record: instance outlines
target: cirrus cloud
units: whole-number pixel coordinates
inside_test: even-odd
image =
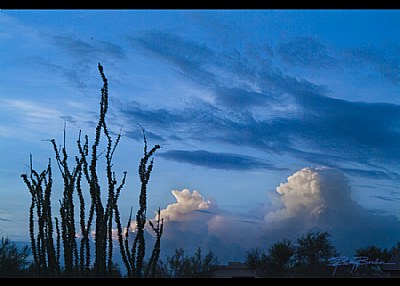
[[[346,100],[335,97],[331,86],[316,82],[311,78],[292,75],[280,67],[267,62],[252,61],[253,56],[246,52],[231,51],[222,53],[205,43],[189,40],[171,33],[152,31],[148,31],[128,39],[133,47],[149,56],[165,62],[189,79],[193,85],[212,95],[213,100],[209,102],[193,101],[181,108],[171,109],[150,109],[143,106],[124,106],[121,111],[128,122],[146,121],[155,132],[160,133],[176,134],[177,138],[184,138],[203,143],[252,147],[262,152],[287,155],[295,159],[301,160],[306,164],[324,165],[341,169],[347,164],[360,164],[360,171],[354,170],[350,176],[372,177],[371,170],[380,177],[385,176],[393,177],[389,171],[396,173],[399,160],[398,146],[400,141],[398,126],[400,121],[399,112],[399,105],[395,104]],[[307,37],[290,40],[277,46],[277,54],[264,54],[258,50],[260,56],[272,59],[277,55],[292,64],[320,67],[346,67],[348,63],[355,61],[373,63],[381,62],[386,66],[379,69],[386,72],[395,73],[397,69],[391,66],[388,57],[354,51],[347,57],[345,50],[334,51],[332,47],[316,38]]]

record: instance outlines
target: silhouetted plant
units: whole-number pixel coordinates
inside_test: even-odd
[[[124,235],[125,237],[125,242],[123,245],[123,235],[121,226],[119,225],[117,229],[120,249],[129,277],[141,277],[146,274],[147,275],[154,273],[150,270],[154,270],[159,256],[160,241],[163,229],[163,221],[160,217],[160,209],[158,215],[157,225],[156,228],[150,220],[149,223],[156,235],[156,242],[153,249],[152,257],[150,260],[150,264],[148,267],[148,271],[144,272],[145,242],[144,234],[146,221],[147,197],[147,187],[153,167],[153,159],[149,160],[160,147],[159,145],[155,145],[148,153],[147,148],[147,141],[144,130],[142,127],[144,146],[144,154],[140,162],[138,171],[141,183],[141,189],[139,199],[139,208],[136,215],[136,235],[131,249],[128,245],[129,231],[131,226],[132,214],[132,208],[131,210],[126,230]]]
[[[257,276],[263,277],[331,277],[332,273],[331,269],[328,265],[329,259],[337,255],[335,248],[329,240],[329,233],[325,232],[314,232],[310,231],[297,239],[294,246],[291,241],[284,239],[275,243],[269,248],[267,253],[263,250],[257,249],[253,249],[248,252],[246,262],[250,268],[257,270]]]
[[[246,255],[246,264],[252,269],[258,270],[256,271],[258,272],[264,272],[267,267],[268,261],[268,257],[264,250],[258,249],[260,248],[256,248],[248,251]]]
[[[156,227],[149,219],[149,223],[151,227],[156,234],[156,241],[154,246],[152,252],[148,265],[145,276],[150,277],[148,276],[154,277],[156,276],[157,270],[157,263],[160,257],[161,245],[161,238],[163,231],[163,220],[161,217],[161,212],[160,208],[159,208],[157,216],[157,223]]]
[[[385,248],[383,249],[377,246],[372,245],[370,246],[356,249],[354,256],[357,257],[363,257],[367,258],[371,262],[376,262],[376,263],[360,265],[357,268],[357,273],[353,272],[350,274],[357,275],[363,277],[382,277],[382,269],[383,265],[380,263],[389,261],[393,254],[393,249],[391,250]]]
[[[27,258],[29,254],[29,247],[25,246],[20,249],[18,249],[17,245],[8,238],[2,237],[0,241],[0,277],[19,277],[23,276],[23,272],[27,270],[26,268],[28,264]]]
[[[32,155],[30,158],[30,178],[25,174],[21,175],[28,188],[32,196],[31,205],[29,211],[29,230],[31,242],[31,247],[35,265],[39,276],[54,276],[60,273],[59,252],[55,250],[53,239],[53,226],[51,210],[51,201],[50,197],[52,186],[52,178],[51,163],[50,159],[47,168],[39,174],[32,167]],[[35,209],[36,209],[37,223],[35,228]],[[35,237],[35,229],[37,233]]]
[[[328,266],[329,257],[330,258],[336,255],[336,252],[334,247],[329,240],[329,233],[325,232],[308,232],[308,233],[297,239],[296,254],[297,265],[298,271],[302,276],[311,276],[315,277],[322,276],[327,276],[332,275]]]
[[[128,245],[128,239],[131,216],[125,234],[125,245],[122,237],[123,232],[118,204],[120,193],[125,183],[127,173],[125,171],[119,184],[112,169],[113,163],[113,156],[121,137],[120,132],[113,143],[111,136],[106,123],[106,114],[108,110],[108,81],[103,72],[103,68],[99,63],[98,67],[103,83],[101,94],[99,120],[96,126],[94,142],[91,146],[91,154],[89,154],[89,140],[86,134],[82,143],[80,131],[77,142],[79,155],[75,157],[73,168],[70,168],[65,143],[65,125],[64,129],[64,145],[58,149],[55,139],[50,140],[55,154],[55,158],[64,183],[62,198],[60,202],[60,226],[57,217],[54,218],[56,232],[55,236],[51,208],[52,172],[50,159],[47,169],[39,174],[32,167],[32,157],[30,157],[30,176],[23,173],[22,177],[30,192],[32,198],[30,210],[29,227],[34,266],[40,276],[59,276],[61,272],[61,261],[60,256],[62,243],[64,268],[63,275],[87,277],[93,275],[97,277],[115,276],[116,267],[113,261],[113,225],[116,225],[120,251],[129,276],[138,276],[151,275],[154,266],[144,273],[143,263],[145,254],[145,245],[144,232],[146,221],[147,193],[147,187],[153,167],[153,155],[160,146],[156,144],[148,153],[145,132],[142,127],[144,139],[144,155],[140,161],[139,170],[141,185],[139,200],[139,209],[136,216],[136,236],[130,251]],[[102,188],[99,182],[98,159],[102,155],[97,153],[103,134],[106,139],[106,149],[105,153],[107,185]],[[155,265],[159,257],[160,243],[163,227],[163,220],[159,217],[155,228],[151,221],[150,226],[156,234],[156,240],[150,261],[150,265]],[[90,197],[89,212],[85,213],[87,204],[84,199],[82,182],[84,178],[88,186]],[[90,237],[94,222],[95,252],[93,267],[90,246]],[[79,215],[80,242],[78,246],[75,216],[76,211]],[[79,198],[79,211],[74,208],[74,196]],[[107,201],[103,202],[101,192],[107,192]],[[57,243],[54,247],[54,238]]]
[[[274,277],[291,276],[295,262],[295,255],[296,249],[289,240],[284,239],[275,243],[268,249],[268,253],[264,253],[266,252],[257,248],[251,250],[247,252],[246,264],[252,269],[254,269],[257,271],[257,275],[261,277]]]
[[[159,273],[160,276],[165,276],[181,278],[185,277],[189,278],[202,277],[209,277],[214,267],[217,263],[217,259],[212,251],[210,251],[205,255],[203,255],[200,246],[195,253],[191,256],[186,256],[182,248],[176,249],[174,255],[167,257],[166,265],[160,264],[159,270],[163,270],[164,273]]]
[[[290,240],[283,239],[282,241],[279,241],[272,245],[269,249],[268,262],[268,266],[267,271],[271,272],[273,276],[279,277],[287,275],[292,271],[295,261],[294,256],[296,252],[296,248],[292,244]]]
[[[370,261],[377,261],[375,260],[386,262],[390,259],[392,255],[391,251],[387,249],[383,249],[377,246],[372,245],[370,246],[356,249],[355,252],[354,256],[363,256],[368,257]]]

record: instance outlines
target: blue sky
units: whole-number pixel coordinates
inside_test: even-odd
[[[351,252],[353,248],[374,244],[390,248],[400,239],[399,187],[400,175],[400,18],[399,11],[313,10],[199,10],[114,10],[24,11],[0,10],[0,150],[0,228],[3,234],[17,240],[28,240],[27,221],[30,196],[19,175],[28,171],[29,153],[33,155],[34,168],[43,169],[53,154],[48,139],[54,138],[61,143],[64,122],[67,126],[67,147],[74,153],[79,130],[93,138],[94,125],[97,119],[101,83],[96,64],[101,63],[109,80],[110,98],[109,125],[115,135],[122,128],[122,140],[115,156],[116,174],[128,173],[127,183],[121,198],[122,213],[127,217],[131,205],[136,206],[139,184],[137,169],[143,145],[139,123],[146,129],[149,143],[163,146],[155,158],[149,193],[149,218],[160,207],[167,218],[164,248],[183,247],[190,250],[199,246],[216,248],[221,260],[240,259],[247,248],[267,246],[278,239],[294,238],[310,229],[328,230],[340,252]],[[61,180],[53,195],[60,195]]]

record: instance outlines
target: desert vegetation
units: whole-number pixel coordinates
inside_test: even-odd
[[[149,150],[144,129],[143,133],[144,147],[143,156],[140,161],[138,171],[141,184],[139,195],[139,208],[136,214],[136,227],[133,243],[129,246],[129,240],[132,216],[132,208],[127,224],[122,224],[118,201],[126,180],[127,172],[123,173],[119,179],[113,170],[113,157],[121,137],[121,132],[113,139],[107,125],[106,116],[108,109],[108,81],[100,63],[98,68],[103,84],[101,91],[99,118],[95,130],[94,142],[90,145],[88,134],[83,137],[80,131],[77,141],[77,146],[79,153],[71,162],[65,145],[65,127],[63,147],[59,147],[54,139],[49,140],[54,151],[56,164],[63,180],[63,190],[62,197],[59,201],[59,216],[54,215],[52,208],[52,194],[53,186],[52,163],[50,158],[46,169],[40,172],[33,169],[31,156],[29,174],[23,174],[22,178],[30,192],[32,200],[29,210],[29,231],[33,261],[33,266],[39,277],[110,277],[114,276],[118,267],[113,261],[113,230],[116,229],[119,248],[128,277],[154,276],[154,272],[160,253],[160,241],[163,229],[163,219],[159,216],[154,223],[146,219],[148,184],[154,163],[153,156],[160,146],[156,145]],[[145,264],[146,244],[144,233],[147,223],[155,233],[156,240],[149,260]],[[106,152],[99,153],[100,140],[106,140]],[[98,162],[102,156],[105,161],[105,174],[98,166]],[[90,237],[94,237],[94,253],[91,248]],[[106,177],[106,186],[100,183],[102,176]],[[88,191],[90,199],[86,201],[84,191]]]
[[[254,270],[256,277],[266,278],[321,277],[331,278],[354,277],[385,277],[380,263],[359,265],[356,270],[352,265],[343,265],[336,269],[329,262],[331,258],[339,255],[329,239],[329,232],[308,232],[294,241],[283,239],[272,244],[267,250],[258,248],[251,249],[247,253],[245,261],[249,268]],[[155,264],[150,260],[143,260],[145,273],[142,277],[171,278],[200,278],[213,277],[213,272],[218,264],[218,259],[210,249],[206,254],[199,248],[192,254],[185,253],[184,249],[178,248],[174,253],[163,258],[159,257]],[[19,247],[8,238],[2,238],[0,242],[0,277],[37,277],[38,271],[35,261],[29,259],[30,251],[29,246]],[[389,249],[371,246],[359,248],[354,251],[354,257],[368,257],[369,261],[388,262],[392,255],[399,250],[399,244]],[[129,277],[128,273],[123,273],[117,265],[113,265],[111,277]]]
[[[379,262],[387,262],[399,249],[399,244],[389,249],[383,249],[377,246],[369,246],[356,249],[354,253],[354,257],[366,257],[370,261],[375,261],[379,264],[362,265],[355,270],[352,266],[344,266],[334,272],[334,268],[330,263],[331,258],[340,256],[335,247],[330,241],[328,232],[310,231],[293,241],[284,239],[273,244],[267,250],[256,248],[247,252],[246,262],[250,267],[256,271],[259,277],[383,277],[382,266]]]

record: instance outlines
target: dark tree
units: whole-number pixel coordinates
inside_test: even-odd
[[[210,277],[211,272],[218,261],[212,251],[210,251],[205,255],[203,255],[200,246],[195,253],[191,256],[186,256],[183,249],[176,249],[174,255],[167,257],[167,261],[166,265],[161,265],[164,270],[163,276],[187,278],[191,278]]]
[[[377,246],[368,246],[368,247],[356,249],[355,254],[355,256],[362,256],[367,257],[371,261],[381,261],[386,262],[391,258],[392,254],[387,248],[383,249]]]
[[[252,249],[246,253],[246,261],[245,263],[252,269],[263,270],[265,267],[267,263],[267,257],[266,253],[262,250],[258,248],[254,248],[256,249]]]
[[[291,241],[285,239],[272,245],[269,249],[269,254],[267,258],[268,264],[268,269],[272,276],[287,276],[293,268],[295,262],[295,258],[294,256],[296,252],[296,248],[292,245]]]
[[[297,239],[296,256],[297,263],[296,267],[297,273],[301,276],[305,276],[318,277],[327,276],[331,275],[330,270],[328,266],[328,262],[329,258],[335,256],[336,252],[334,247],[329,240],[329,234],[326,232],[310,232]]]
[[[23,276],[23,272],[25,272],[28,264],[27,258],[29,254],[29,246],[24,246],[23,248],[19,249],[16,244],[9,239],[2,237],[0,241],[0,277],[19,277]]]
[[[251,250],[247,253],[246,262],[251,269],[255,269],[257,271],[257,275],[261,277],[284,277],[291,276],[295,262],[295,255],[296,249],[289,240],[284,239],[275,243],[269,248],[267,253],[263,250],[256,248]]]
[[[376,263],[358,266],[355,271],[351,273],[352,276],[363,277],[382,277],[383,272],[382,271],[382,266],[380,263],[384,262],[388,262],[392,256],[392,252],[395,248],[391,249],[393,250],[383,249],[377,246],[367,246],[369,247],[360,248],[356,249],[354,256],[360,259],[365,259],[371,262],[376,262]]]

